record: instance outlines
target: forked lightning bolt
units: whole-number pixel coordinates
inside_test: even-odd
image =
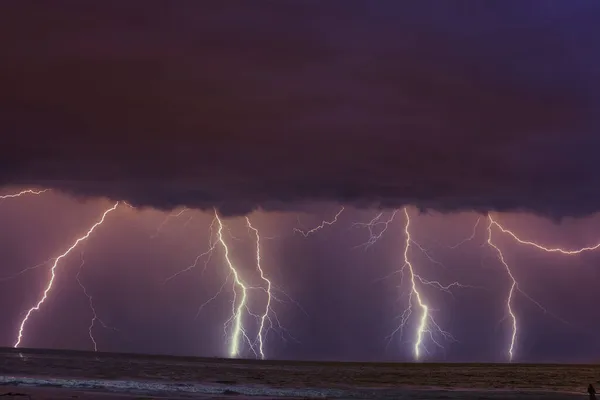
[[[93,297],[88,292],[86,288],[81,280],[80,276],[83,270],[83,267],[85,263],[83,252],[81,254],[81,262],[79,270],[76,276],[76,280],[78,284],[81,288],[84,294],[87,298],[89,307],[92,313],[92,318],[88,327],[88,334],[91,341],[96,352],[98,351],[98,347],[97,342],[93,334],[93,329],[97,320],[103,328],[104,327],[106,329],[117,330],[106,325],[98,316],[93,302]]]
[[[512,324],[511,338],[508,351],[509,360],[513,361],[518,332],[518,324],[516,316],[513,309],[513,301],[515,293],[518,291],[531,301],[542,310],[547,313],[549,312],[538,302],[521,290],[516,279],[507,263],[501,250],[492,240],[492,229],[495,225],[501,232],[506,234],[513,238],[517,243],[533,247],[540,250],[551,253],[559,253],[565,255],[576,255],[588,251],[592,251],[600,248],[600,243],[594,246],[586,247],[576,250],[567,250],[560,248],[548,248],[537,243],[520,239],[515,233],[505,228],[490,215],[488,215],[489,224],[487,229],[488,233],[487,244],[496,251],[499,259],[506,270],[508,275],[511,280],[511,285],[507,297],[506,305],[508,314],[511,318]],[[553,315],[554,317],[563,322],[567,322],[560,318]]]
[[[490,223],[498,227],[502,232],[511,236],[514,240],[523,245],[531,246],[543,251],[551,253],[559,253],[565,255],[576,255],[584,252],[596,250],[600,248],[600,243],[595,245],[573,250],[568,250],[560,248],[549,248],[532,241],[524,240],[520,238],[513,232],[505,228],[490,216]]]
[[[208,250],[197,256],[193,264],[174,274],[165,281],[165,283],[183,273],[195,268],[201,259],[205,256],[203,274],[217,247],[221,247],[224,252],[224,258],[229,272],[225,280],[217,292],[200,306],[196,318],[204,307],[213,301],[221,294],[228,283],[233,279],[233,295],[231,315],[224,324],[225,335],[230,337],[230,345],[228,351],[230,357],[236,357],[240,355],[241,344],[244,340],[256,357],[266,359],[265,345],[266,335],[270,329],[279,330],[283,338],[283,333],[287,333],[289,337],[295,340],[281,324],[273,306],[273,301],[284,302],[275,296],[275,291],[279,291],[294,303],[303,311],[299,304],[294,301],[282,290],[277,288],[267,276],[262,265],[261,249],[262,239],[265,239],[253,225],[248,217],[245,218],[248,231],[252,233],[255,243],[255,255],[256,269],[265,285],[256,287],[249,286],[243,280],[238,269],[231,260],[229,246],[225,238],[225,232],[234,239],[238,240],[223,223],[216,210],[209,229],[210,232]],[[262,314],[255,314],[251,312],[248,305],[251,290],[259,290],[265,292],[267,296],[266,302]],[[250,340],[243,319],[245,313],[255,318],[258,325],[256,340]]]
[[[481,217],[478,217],[474,226],[473,227],[472,234],[468,237],[463,240],[452,246],[450,246],[451,249],[455,249],[470,241],[474,239],[477,232],[477,228],[481,220]]]
[[[232,304],[232,315],[226,323],[233,322],[233,330],[229,352],[231,357],[235,357],[239,356],[240,350],[240,342],[242,338],[246,336],[243,324],[243,311],[246,307],[248,289],[242,280],[238,271],[231,260],[229,254],[229,249],[223,237],[223,231],[224,227],[221,220],[218,215],[217,211],[215,209],[215,217],[218,223],[217,236],[218,240],[224,251],[224,257],[227,265],[234,279],[234,296]],[[241,298],[236,307],[238,292],[237,294],[236,286],[241,292]]]
[[[26,189],[28,190],[23,190],[19,192],[11,194],[4,195],[0,195],[0,200],[2,200],[12,198],[20,197],[24,195],[30,194],[35,195],[39,195],[43,193],[47,192],[51,189],[36,190],[30,189]]]
[[[342,214],[345,209],[346,208],[342,207],[341,208],[337,213],[332,220],[328,221],[327,220],[323,220],[321,224],[309,230],[302,230],[294,227],[294,231],[299,233],[306,237],[322,229],[326,226],[330,226],[334,224],[338,221],[339,216]]]
[[[369,234],[369,239],[364,243],[356,247],[363,247],[368,248],[377,242],[385,233],[398,212],[398,210],[394,210],[391,215],[387,220],[381,220],[383,212],[378,214],[370,221],[366,223],[354,223],[352,227],[364,227],[368,228]]]
[[[508,294],[506,302],[507,311],[512,321],[512,330],[510,343],[508,352],[510,362],[513,359],[517,333],[517,320],[512,307],[513,296],[516,290],[518,290],[518,283],[506,261],[502,252],[492,241],[492,227],[494,222],[491,216],[489,216],[488,235],[487,241],[488,245],[494,249],[497,253],[500,261],[506,269],[507,273],[511,280],[511,285]]]
[[[225,239],[223,232],[225,228],[215,208],[213,220],[210,225],[209,246],[208,250],[197,256],[193,264],[167,278],[166,283],[181,274],[195,268],[201,258],[205,257],[203,274],[217,246],[220,245],[224,252],[224,258],[228,268],[229,273],[225,281],[216,294],[209,299],[200,306],[197,315],[198,316],[201,310],[220,295],[232,276],[233,276],[233,286],[232,313],[229,319],[225,322],[224,327],[227,335],[227,328],[230,324],[233,325],[233,331],[231,335],[231,342],[228,353],[230,357],[237,357],[240,353],[240,345],[242,340],[246,339],[250,345],[252,351],[255,351],[246,333],[243,323],[243,311],[247,308],[248,288],[242,279],[238,270],[230,258],[230,251]],[[214,231],[215,224],[217,226],[216,233]],[[215,235],[216,239],[212,240]]]
[[[416,331],[416,337],[413,349],[414,356],[416,360],[422,359],[422,351],[427,350],[424,344],[424,336],[428,334],[433,343],[442,349],[444,347],[434,338],[434,332],[438,333],[447,340],[455,340],[451,334],[443,330],[437,323],[431,314],[431,310],[424,297],[424,295],[418,285],[428,285],[448,292],[453,287],[464,287],[466,286],[456,282],[446,286],[436,281],[428,281],[415,272],[415,268],[410,259],[411,244],[417,244],[411,236],[410,229],[410,224],[411,220],[406,206],[403,210],[405,217],[405,224],[404,228],[405,242],[403,256],[403,265],[400,271],[403,277],[406,270],[410,279],[410,288],[408,305],[400,317],[401,320],[398,328],[391,334],[390,339],[398,332],[402,335],[404,329],[413,311],[413,301],[416,300],[416,305],[420,310],[420,314]]]
[[[180,275],[193,269],[196,268],[198,263],[201,258],[206,257],[204,263],[204,267],[202,271],[202,275],[206,271],[208,264],[212,258],[213,253],[217,245],[217,240],[213,241],[214,231],[214,227],[217,221],[217,217],[214,217],[209,227],[209,243],[208,250],[198,255],[195,259],[193,263],[189,266],[182,270],[177,272],[166,279],[164,283],[166,283]],[[220,291],[211,299],[208,302],[203,304],[198,311],[198,314],[203,307],[221,293]]]
[[[34,311],[38,311],[47,298],[53,286],[56,275],[56,270],[60,261],[68,255],[82,242],[88,239],[88,238],[95,230],[99,226],[103,223],[108,214],[116,209],[120,202],[116,202],[113,206],[105,211],[102,215],[101,219],[90,228],[85,235],[79,238],[63,253],[53,260],[54,262],[51,268],[51,276],[44,291],[42,296],[35,306],[29,309],[21,322],[19,327],[17,339],[14,345],[15,348],[19,347],[25,331],[26,324]]]
[[[269,321],[269,328],[273,328],[273,323],[270,315],[272,315],[277,322],[279,328],[284,330],[280,323],[278,318],[271,306],[273,300],[278,300],[273,294],[274,284],[267,278],[261,265],[260,238],[258,230],[251,224],[250,219],[246,217],[247,227],[254,232],[256,242],[256,249],[255,253],[256,261],[256,266],[261,278],[266,284],[266,288],[260,287],[251,287],[244,283],[239,272],[231,260],[229,254],[230,251],[224,239],[223,230],[225,228],[215,209],[215,217],[218,224],[217,235],[218,243],[220,243],[224,251],[224,257],[234,282],[234,296],[232,304],[232,313],[230,318],[225,322],[224,326],[226,329],[229,324],[233,325],[230,349],[229,348],[230,357],[238,357],[240,354],[240,346],[242,341],[246,341],[251,351],[258,357],[265,358],[264,346],[267,329],[266,322]],[[267,295],[267,301],[262,315],[257,315],[250,312],[248,305],[248,292],[251,290],[263,290]],[[243,312],[244,310],[259,321],[259,327],[257,337],[258,346],[259,353],[256,352],[255,346],[249,338],[245,327],[243,323]],[[237,295],[236,287],[241,291],[241,297],[236,308]],[[216,297],[218,293],[211,300]]]
[[[251,225],[250,219],[246,217],[247,227],[254,232],[256,243],[256,265],[262,280],[266,283],[266,287],[265,291],[267,295],[267,300],[263,314],[260,317],[260,323],[258,331],[258,340],[259,352],[262,359],[265,359],[264,346],[264,341],[265,323],[271,313],[272,291],[272,282],[266,277],[261,265],[260,238],[259,231]]]
[[[264,348],[267,334],[270,330],[278,331],[284,341],[286,335],[298,343],[297,339],[293,337],[281,323],[278,315],[272,307],[273,301],[284,303],[284,301],[276,296],[275,292],[281,293],[290,301],[298,307],[303,313],[307,315],[304,309],[283,290],[275,285],[266,275],[262,266],[261,247],[261,239],[269,239],[260,235],[258,229],[251,224],[250,219],[246,217],[247,228],[254,233],[256,248],[255,256],[256,260],[256,268],[259,273],[261,280],[265,283],[265,287],[248,287],[251,289],[263,291],[267,296],[267,300],[265,304],[263,313],[260,315],[253,314],[248,309],[248,313],[256,318],[259,326],[256,340],[260,357],[264,360],[266,357]],[[254,351],[253,346],[250,347]]]
[[[390,342],[398,333],[401,337],[409,320],[413,313],[414,308],[419,308],[420,314],[415,335],[416,336],[413,348],[413,354],[416,360],[422,359],[423,351],[427,351],[424,341],[426,334],[431,340],[437,347],[444,348],[435,338],[435,333],[447,340],[455,341],[452,335],[441,328],[431,314],[431,310],[424,297],[421,286],[428,286],[451,294],[451,289],[456,288],[474,287],[454,282],[448,285],[444,285],[437,281],[430,281],[418,274],[410,258],[410,253],[413,246],[420,251],[432,262],[436,264],[443,265],[432,258],[425,248],[415,241],[411,235],[410,228],[411,219],[406,206],[403,210],[405,218],[405,224],[404,228],[405,242],[403,256],[403,263],[401,268],[388,276],[400,273],[403,279],[405,274],[409,275],[410,287],[407,307],[400,316],[400,322],[398,326],[389,336]],[[380,240],[400,210],[394,210],[386,220],[382,219],[383,213],[379,213],[371,221],[364,223],[354,223],[353,226],[366,227],[369,231],[369,239],[362,246],[368,248]]]

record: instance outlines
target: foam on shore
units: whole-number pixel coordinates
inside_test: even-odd
[[[581,394],[565,392],[548,392],[517,390],[480,390],[429,388],[384,388],[380,389],[352,388],[343,389],[315,388],[279,388],[260,385],[229,385],[202,383],[194,383],[134,380],[108,380],[77,378],[58,378],[14,376],[0,376],[0,385],[27,388],[51,388],[78,391],[105,392],[122,395],[139,394],[152,395],[170,398],[185,397],[192,395],[196,397],[213,398],[230,394],[241,400],[245,398],[252,398],[256,399],[262,397],[285,399],[302,398],[357,399],[453,399],[542,399],[567,400],[581,398]]]

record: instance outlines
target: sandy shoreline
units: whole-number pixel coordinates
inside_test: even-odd
[[[507,389],[528,391],[537,390],[584,393],[589,383],[598,384],[600,376],[600,365],[578,365],[474,364],[381,364],[359,363],[301,363],[290,361],[229,360],[198,358],[158,357],[73,352],[18,351],[6,348],[0,355],[0,376],[38,377],[42,379],[60,378],[67,379],[108,381],[151,382],[179,385],[191,383],[216,386],[257,386],[282,389],[313,388],[327,388],[331,390],[343,390],[360,387],[369,389],[426,388],[454,389],[458,387],[473,390]]]
[[[80,400],[143,399],[256,399],[383,399],[387,400],[418,399],[546,399],[565,400],[585,398],[587,385],[591,382],[599,387],[600,365],[510,364],[391,364],[232,360],[183,357],[133,355],[63,351],[0,349],[0,398]]]
[[[273,397],[255,396],[250,397],[246,396],[232,395],[223,394],[219,395],[208,395],[186,396],[164,395],[158,394],[150,395],[144,395],[133,393],[119,393],[103,391],[85,391],[66,388],[45,388],[33,387],[11,386],[4,386],[0,392],[0,396],[5,399],[10,400],[87,400],[148,400],[152,399],[175,400],[194,398],[205,400],[230,400],[233,398],[240,400],[250,399],[257,400],[277,399]],[[298,400],[306,398],[299,398],[287,397],[284,399],[293,400]]]
[[[223,388],[191,383],[185,385],[161,382],[109,380],[104,381],[81,379],[18,377],[0,376],[0,396],[10,399],[43,400],[133,400],[145,400],[154,399],[177,400],[194,398],[208,400],[236,399],[245,400],[285,399],[289,400],[306,399],[339,399],[343,400],[356,399],[428,399],[432,400],[439,399],[538,399],[561,400],[579,399],[583,396],[578,393],[567,393],[540,391],[506,390],[483,390],[428,388],[402,388],[374,390],[366,390],[362,388],[349,388],[343,391],[338,390],[297,388],[284,390],[258,386],[240,386],[229,388]]]

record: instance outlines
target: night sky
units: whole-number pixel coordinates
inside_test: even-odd
[[[505,302],[512,282],[496,251],[487,244],[488,215],[521,238],[552,247],[575,249],[600,243],[600,159],[595,154],[600,146],[600,1],[551,1],[455,2],[341,1],[105,1],[101,2],[8,0],[0,12],[0,195],[31,188],[51,190],[0,201],[0,272],[1,346],[13,346],[24,313],[39,300],[53,261],[13,276],[63,253],[117,201],[122,202],[89,237],[58,263],[56,280],[46,302],[29,318],[21,346],[93,350],[87,330],[92,314],[77,275],[92,297],[99,318],[111,328],[93,327],[99,350],[227,357],[232,326],[224,336],[223,325],[232,312],[232,277],[219,296],[198,313],[199,306],[217,293],[229,274],[222,247],[216,246],[209,263],[164,281],[194,262],[215,240],[214,209],[224,223],[223,235],[242,280],[250,286],[264,285],[256,269],[255,239],[245,217],[261,232],[262,269],[277,287],[272,307],[283,327],[266,335],[266,358],[328,360],[411,361],[421,311],[413,295],[413,313],[401,337],[387,338],[398,326],[410,292],[409,278],[396,273],[404,264],[406,209],[410,219],[409,261],[424,280],[467,285],[447,293],[416,282],[436,322],[457,340],[424,336],[425,361],[507,361],[511,330]],[[576,255],[553,254],[519,243],[493,225],[492,236],[519,284],[512,303],[518,326],[514,362],[593,362],[599,359],[600,249]],[[370,246],[368,223],[379,214],[386,221],[398,211],[379,240]],[[264,290],[249,289],[249,312],[260,314],[267,300]],[[244,322],[252,341],[257,336],[256,321],[245,313]],[[299,233],[334,219],[343,206],[336,222],[306,237]],[[255,357],[246,345],[238,356]]]

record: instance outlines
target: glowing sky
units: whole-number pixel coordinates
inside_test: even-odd
[[[86,297],[76,281],[83,249],[85,261],[80,278],[93,298],[99,319],[114,330],[95,325],[94,332],[100,350],[227,356],[229,347],[222,325],[231,314],[231,284],[197,315],[199,306],[216,294],[228,274],[222,252],[218,248],[203,274],[203,257],[196,268],[164,281],[193,263],[197,255],[207,250],[212,213],[188,210],[163,222],[168,213],[149,210],[133,210],[125,206],[114,211],[83,246],[60,262],[55,287],[41,310],[30,318],[23,346],[94,349],[86,331],[92,317]],[[386,337],[394,331],[407,300],[408,286],[400,286],[398,273],[405,244],[403,213],[399,213],[380,240],[366,249],[361,245],[369,239],[368,230],[353,223],[369,221],[379,212],[346,208],[336,223],[305,238],[293,229],[316,226],[340,210],[336,205],[321,205],[321,212],[301,213],[253,213],[248,216],[263,235],[262,266],[277,287],[289,296],[279,293],[273,307],[286,331],[283,336],[273,331],[266,335],[265,352],[273,358],[364,360],[412,360],[418,311],[409,322],[402,341],[398,336],[389,343]],[[487,224],[480,222],[473,240],[452,248],[471,234],[478,215],[471,213],[444,215],[435,213],[423,214],[411,209],[411,234],[441,266],[413,249],[412,264],[424,278],[446,284],[457,281],[473,287],[453,289],[452,295],[425,287],[423,292],[439,325],[454,336],[457,342],[439,340],[446,350],[442,351],[425,338],[431,354],[425,359],[459,361],[505,361],[510,329],[504,303],[510,281],[493,251],[485,245]],[[522,289],[548,310],[546,314],[519,293],[515,295],[514,309],[519,320],[519,334],[515,354],[518,361],[591,361],[599,349],[595,333],[600,325],[595,316],[598,253],[589,253],[574,257],[552,255],[518,245],[495,230],[495,241],[503,251]],[[80,202],[55,192],[4,201],[0,206],[4,277],[62,253],[95,222],[112,203],[95,200]],[[598,218],[565,221],[560,226],[547,220],[521,214],[498,214],[495,218],[524,237],[572,248],[596,243]],[[34,305],[49,275],[49,264],[2,282],[3,329],[0,333],[1,345],[12,345],[23,311]],[[255,270],[254,239],[242,218],[223,219],[230,255],[248,284],[261,284]],[[253,294],[248,303],[255,314],[264,308],[265,294]],[[256,334],[256,324],[247,318],[249,335]],[[244,344],[239,355],[254,357]]]
[[[495,251],[486,245],[486,212],[523,238],[569,249],[595,245],[600,238],[596,215],[600,202],[599,120],[600,3],[592,0],[441,4],[430,0],[403,6],[396,1],[288,1],[226,6],[221,2],[104,2],[96,4],[67,0],[42,3],[23,0],[7,2],[0,18],[0,186],[6,194],[25,188],[52,188],[50,193],[5,199],[0,205],[1,274],[7,276],[63,253],[117,200],[133,205],[118,207],[82,247],[65,257],[48,301],[27,325],[26,346],[88,348],[89,303],[76,278],[87,288],[102,321],[117,330],[97,331],[99,349],[224,356],[231,350],[223,337],[223,325],[233,308],[227,294],[197,313],[199,305],[219,291],[228,269],[219,245],[205,273],[192,270],[163,283],[215,243],[208,230],[217,212],[222,218],[232,264],[247,272],[237,289],[266,283],[256,271],[256,242],[245,215],[261,234],[261,264],[278,289],[286,290],[272,306],[286,330],[285,341],[269,335],[267,353],[278,358],[393,360],[413,358],[414,320],[404,332],[407,343],[385,339],[396,327],[408,298],[400,296],[398,271],[404,265],[405,215],[401,211],[377,244],[364,248],[370,230],[359,224],[406,207],[411,219],[408,256],[420,279],[469,285],[450,294],[426,289],[427,308],[442,328],[458,340],[433,351],[429,359],[505,361],[510,328],[503,303],[511,282]],[[496,229],[494,239],[523,290],[547,309],[547,313],[517,292],[513,304],[518,320],[517,360],[591,361],[597,358],[597,253],[568,256],[525,248]],[[13,345],[18,325],[43,290],[51,263],[1,283],[0,304],[4,312],[0,344]],[[336,223],[305,237],[293,229],[310,229],[335,216],[345,206]],[[250,312],[260,313],[266,293],[250,288],[253,294]],[[472,241],[449,249],[471,234],[478,216],[482,218]],[[191,209],[164,222],[166,216],[186,206]],[[438,263],[432,262],[418,248],[420,244]]]

